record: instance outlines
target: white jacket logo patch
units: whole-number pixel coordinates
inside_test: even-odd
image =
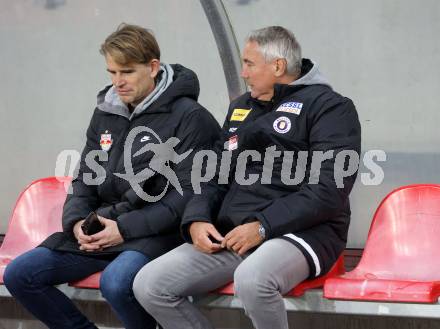
[[[298,115],[300,114],[303,106],[303,103],[295,102],[288,102],[280,105],[276,110],[276,111],[280,111],[284,112],[291,113]]]

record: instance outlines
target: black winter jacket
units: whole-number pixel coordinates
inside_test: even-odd
[[[218,156],[223,151],[224,143],[232,150],[232,168],[229,179],[229,184],[223,185],[213,182],[205,186],[201,195],[195,195],[187,205],[181,227],[185,240],[191,242],[188,230],[190,224],[195,221],[212,222],[220,232],[224,235],[236,226],[250,221],[259,220],[265,228],[267,238],[284,238],[298,246],[307,259],[311,269],[310,278],[325,274],[331,267],[345,247],[350,218],[349,194],[356,178],[356,173],[343,179],[344,187],[338,188],[334,177],[335,171],[335,158],[338,153],[345,150],[352,150],[360,154],[361,131],[357,113],[351,100],[336,93],[325,82],[312,62],[304,58],[301,78],[292,85],[276,85],[273,99],[269,102],[264,102],[251,98],[248,92],[231,103],[226,120],[223,127],[221,140],[215,145]],[[294,178],[299,151],[307,152],[307,168],[303,181],[294,185],[287,185],[281,181],[282,164],[286,157],[286,152],[273,158],[273,173],[270,180],[262,182],[262,174],[270,160],[264,167],[264,158],[267,148],[275,146],[277,151],[295,151],[289,173]],[[249,185],[239,185],[234,178],[238,154],[246,150],[257,150],[261,155],[261,159],[248,159],[246,175],[259,175],[259,180]],[[311,159],[314,151],[330,151],[334,151],[332,158],[322,162],[318,184],[309,184],[309,178],[317,173],[311,170]]]
[[[220,129],[217,122],[209,112],[196,102],[199,94],[199,84],[196,74],[180,65],[172,65],[174,72],[173,81],[160,97],[138,115],[130,118],[114,109],[104,111],[98,106],[95,110],[87,132],[87,142],[82,154],[78,178],[73,181],[73,193],[68,196],[64,206],[62,219],[63,231],[53,234],[41,244],[52,249],[105,257],[127,250],[136,250],[142,252],[152,259],[160,255],[182,243],[179,232],[179,226],[185,205],[192,195],[191,180],[192,159],[195,152],[200,149],[210,148],[219,135]],[[134,127],[147,127],[153,130],[158,136],[145,132],[136,136],[132,145],[131,156],[133,170],[135,174],[148,167],[154,152],[148,151],[138,156],[132,156],[147,143],[157,143],[157,136],[164,142],[174,136],[180,140],[175,149],[177,153],[181,154],[190,149],[195,149],[186,159],[177,164],[169,164],[177,176],[183,191],[183,196],[170,185],[164,197],[156,202],[147,202],[137,196],[128,181],[115,175],[115,173],[127,173],[124,164],[124,144],[129,133]],[[72,232],[74,224],[88,215],[90,211],[95,211],[101,216],[116,220],[121,234],[125,243],[94,253],[87,253],[80,251]],[[97,174],[86,165],[85,158],[90,151],[101,150],[100,141],[107,134],[111,135],[112,142],[107,161],[94,160],[105,169],[105,180],[99,185],[87,185],[84,181],[84,174],[90,174],[97,179]],[[167,182],[166,178],[157,173],[143,183],[143,190],[153,196],[159,195],[164,189]],[[98,95],[98,103],[102,103],[109,86]],[[99,173],[98,178],[103,177],[103,173]]]

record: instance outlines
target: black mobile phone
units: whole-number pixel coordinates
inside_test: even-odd
[[[82,225],[81,226],[83,233],[87,235],[92,235],[101,231],[105,228],[104,227],[99,220],[97,215],[95,212],[91,212],[85,219]]]

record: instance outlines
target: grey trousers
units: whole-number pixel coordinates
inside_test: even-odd
[[[184,244],[149,263],[140,270],[135,278],[133,287],[134,295],[139,302],[160,324],[165,329],[208,329],[213,328],[206,317],[185,297],[204,293],[217,289],[234,279],[235,294],[241,301],[247,314],[251,319],[256,329],[288,329],[287,316],[282,296],[309,276],[309,267],[304,256],[298,248],[291,243],[282,239],[272,239],[265,242],[254,252],[243,257],[226,250],[211,254],[206,254],[198,251],[190,244]]]

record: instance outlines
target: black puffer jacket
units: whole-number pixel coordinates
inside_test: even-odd
[[[263,102],[253,99],[248,92],[232,102],[222,132],[222,138],[216,145],[217,155],[222,152],[224,143],[228,142],[232,155],[232,168],[229,179],[229,184],[223,185],[213,182],[204,187],[202,195],[197,195],[188,203],[182,223],[182,230],[185,240],[190,241],[188,230],[190,224],[195,221],[212,222],[221,233],[225,234],[238,225],[258,219],[265,227],[267,238],[281,237],[297,245],[306,257],[311,269],[311,277],[319,276],[326,273],[331,267],[345,247],[350,218],[349,194],[356,178],[356,173],[343,179],[343,188],[337,187],[335,179],[335,157],[342,151],[350,150],[360,154],[361,130],[356,110],[351,100],[335,93],[318,72],[317,67],[309,60],[303,60],[302,77],[291,85],[276,85],[273,99],[269,102]],[[301,183],[293,185],[285,184],[281,178],[283,163],[286,158],[286,151],[294,151],[289,176],[294,177],[299,151],[305,151],[308,156],[305,176]],[[261,154],[261,159],[248,160],[246,175],[259,175],[259,179],[254,183],[246,185],[238,184],[235,179],[237,158],[240,153],[247,150],[255,150]],[[318,184],[309,184],[312,153],[316,151],[326,152],[333,149],[333,157],[322,162]],[[263,172],[271,166],[269,162],[264,165],[266,149],[274,146],[282,154],[274,157],[272,174],[267,181],[262,182]]]
[[[95,211],[101,216],[116,220],[124,240],[123,244],[94,253],[87,253],[87,255],[104,255],[115,254],[125,250],[136,250],[142,252],[152,259],[179,245],[182,241],[179,235],[179,226],[185,205],[192,195],[191,178],[192,159],[195,152],[200,149],[210,148],[219,135],[220,129],[217,122],[209,112],[196,102],[199,94],[199,85],[197,77],[194,72],[177,64],[172,66],[174,72],[173,81],[163,93],[148,108],[132,118],[126,109],[101,106],[109,87],[103,90],[98,96],[98,106],[95,110],[87,132],[87,142],[82,154],[78,178],[73,181],[73,192],[66,200],[63,213],[63,232],[55,233],[41,244],[55,250],[81,253],[72,232],[74,224],[88,215],[90,211]],[[177,164],[169,163],[178,178],[183,191],[183,196],[170,185],[164,197],[156,202],[146,202],[136,195],[128,181],[115,175],[126,173],[124,162],[124,144],[130,131],[137,127],[147,127],[153,130],[156,134],[144,132],[137,135],[132,145],[131,160],[135,175],[148,167],[154,152],[148,151],[138,156],[132,156],[147,143],[158,143],[157,135],[163,143],[173,136],[180,140],[175,149],[179,155],[190,149],[195,149],[186,159]],[[105,180],[99,185],[92,186],[84,183],[84,174],[91,174],[94,179],[97,174],[86,165],[85,158],[90,151],[101,150],[100,141],[103,136],[108,138],[111,134],[112,144],[106,161],[94,160],[105,169]],[[151,178],[147,179],[143,185],[143,190],[150,195],[159,195],[165,188],[167,181],[164,177],[156,172]],[[104,173],[99,173],[98,178],[102,178]]]

